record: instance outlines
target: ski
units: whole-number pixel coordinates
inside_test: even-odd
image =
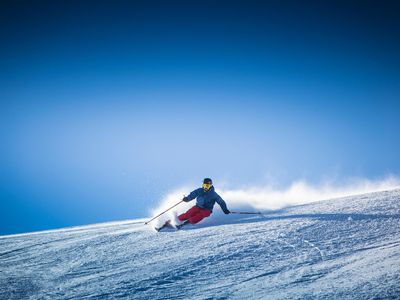
[[[181,229],[184,225],[189,224],[189,221],[187,220],[182,223],[178,225],[173,226],[178,230]]]
[[[168,220],[160,227],[154,227],[154,229],[158,232],[163,229],[166,228],[175,228],[171,225],[171,221],[169,220]]]
[[[154,229],[158,232],[165,228],[169,228],[177,230],[180,230],[184,225],[189,224],[189,223],[190,222],[186,221],[181,224],[174,224],[170,221],[172,220],[168,220],[160,227],[154,227]]]

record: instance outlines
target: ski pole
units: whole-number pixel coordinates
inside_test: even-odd
[[[231,213],[238,214],[261,214],[261,212],[235,212],[231,211]]]
[[[184,201],[182,199],[181,201],[177,203],[171,207],[161,213],[154,217],[150,220],[144,223],[146,225],[155,219],[171,209],[176,206],[182,202]]]

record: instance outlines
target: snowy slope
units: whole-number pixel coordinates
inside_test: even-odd
[[[400,298],[400,190],[395,190],[319,202],[289,208],[260,217],[238,219],[231,216],[220,217],[218,222],[212,223],[212,219],[204,225],[175,232],[165,232],[155,233],[139,220],[102,224],[0,238],[0,299],[87,298],[111,298],[124,297],[134,299],[289,299],[301,298],[352,299]]]

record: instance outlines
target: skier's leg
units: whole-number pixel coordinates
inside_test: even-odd
[[[189,219],[189,218],[197,213],[199,209],[199,207],[195,206],[194,206],[191,208],[186,212],[178,216],[178,218],[180,221],[184,221]]]
[[[195,224],[199,222],[203,219],[211,215],[212,212],[210,210],[206,209],[200,209],[196,214],[190,217],[189,216],[189,221],[191,224]]]

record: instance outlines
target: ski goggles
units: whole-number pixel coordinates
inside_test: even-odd
[[[210,183],[203,183],[202,185],[203,189],[208,190],[211,188],[212,184]]]

